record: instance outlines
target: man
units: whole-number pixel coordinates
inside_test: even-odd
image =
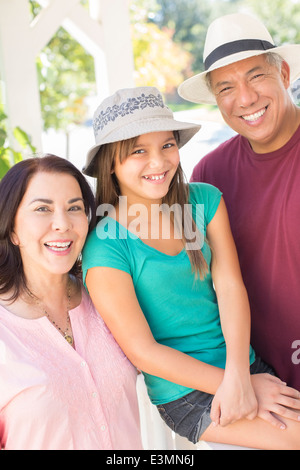
[[[185,99],[200,103],[217,103],[224,120],[238,134],[201,159],[194,169],[191,181],[203,181],[214,185],[222,191],[227,207],[240,261],[243,276],[250,300],[252,316],[252,329],[251,342],[258,354],[275,369],[280,378],[300,391],[300,109],[293,102],[289,90],[290,84],[300,76],[300,45],[275,46],[271,36],[261,22],[249,15],[235,14],[216,19],[208,29],[204,53],[206,71],[187,80],[179,88],[179,94]]]

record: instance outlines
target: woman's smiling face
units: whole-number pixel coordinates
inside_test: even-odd
[[[80,187],[76,179],[72,176],[64,173],[38,172],[31,179],[16,214],[12,239],[13,243],[19,246],[25,274],[29,272],[30,276],[42,271],[54,274],[63,274],[70,271],[83,247],[88,230],[88,221]]]

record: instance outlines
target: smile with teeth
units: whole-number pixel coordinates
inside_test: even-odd
[[[144,179],[152,181],[158,181],[164,179],[165,176],[167,172],[165,172],[159,175],[155,175],[143,176]]]
[[[70,247],[72,242],[70,241],[66,242],[48,242],[44,245],[54,251],[61,252],[65,251]]]
[[[252,121],[257,121],[260,117],[264,115],[267,109],[267,106],[259,111],[250,115],[245,115],[241,116],[243,119],[249,122]]]

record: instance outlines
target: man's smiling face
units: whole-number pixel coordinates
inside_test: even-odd
[[[261,54],[212,71],[210,75],[212,90],[215,95],[218,106],[226,123],[234,130],[248,139],[254,151],[258,153],[266,153],[280,148],[290,137],[286,118],[291,105],[290,99],[287,91],[289,87],[289,67],[283,60],[281,69],[275,65],[271,65],[266,58],[266,54]]]

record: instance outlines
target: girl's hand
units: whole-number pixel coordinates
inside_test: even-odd
[[[239,374],[235,371],[225,370],[224,378],[214,397],[211,410],[211,418],[214,425],[226,426],[242,418],[253,419],[257,416],[258,408],[258,404],[251,382],[250,376],[248,373],[244,374]]]
[[[277,428],[285,429],[286,425],[281,418],[291,419],[300,422],[300,392],[288,386],[278,378],[269,374],[256,374],[251,376],[252,383],[258,402],[258,416]]]

